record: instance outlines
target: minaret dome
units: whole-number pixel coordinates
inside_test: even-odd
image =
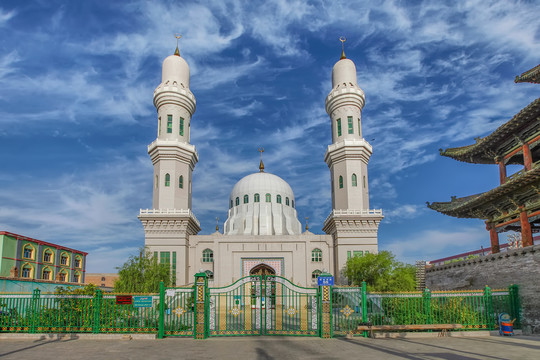
[[[176,82],[185,88],[189,88],[190,76],[190,72],[189,67],[187,63],[181,56],[177,55],[170,55],[164,60],[162,68],[162,83],[165,84],[169,81],[172,86],[174,82]]]
[[[332,72],[332,87],[334,88],[338,85],[342,85],[343,83],[357,85],[357,75],[356,68],[354,62],[347,58],[343,58],[338,61],[334,66]]]

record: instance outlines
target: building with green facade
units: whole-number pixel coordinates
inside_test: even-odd
[[[16,278],[26,280],[34,280],[51,281],[71,283],[84,283],[85,278],[86,252],[81,251],[35,239],[4,231],[0,231],[0,277]]]

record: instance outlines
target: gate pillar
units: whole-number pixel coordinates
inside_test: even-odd
[[[195,322],[194,331],[196,339],[204,339],[208,337],[207,325],[207,288],[208,282],[207,275],[204,271],[199,273],[195,274],[195,318]]]
[[[332,317],[332,292],[333,278],[331,274],[327,273],[320,273],[318,280],[319,287],[320,289],[319,294],[321,301],[321,326],[320,326],[322,338],[332,338],[333,334]]]

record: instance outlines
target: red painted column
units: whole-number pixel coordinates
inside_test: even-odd
[[[499,169],[500,181],[500,185],[504,184],[506,181],[507,174],[506,171],[506,167],[504,161],[505,160],[500,160],[499,162],[498,160]]]
[[[531,170],[532,166],[532,157],[528,143],[524,143],[523,146],[524,167],[527,171]]]
[[[489,230],[490,234],[491,248],[493,254],[501,252],[500,251],[500,250],[498,234],[496,231],[495,225],[491,223],[486,223],[486,229]]]
[[[532,246],[533,242],[531,228],[530,224],[528,220],[527,212],[522,206],[520,215],[521,225],[521,235],[522,243],[523,247]]]

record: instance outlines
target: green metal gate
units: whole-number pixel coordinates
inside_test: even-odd
[[[165,305],[164,307],[163,322],[163,335],[168,336],[187,336],[194,337],[194,331],[195,308],[194,303],[194,287],[184,287],[182,288],[167,288],[164,292],[163,296]]]
[[[278,276],[261,276],[245,276],[229,286],[216,288],[209,288],[208,295],[208,330],[210,336],[281,335],[319,336],[319,313],[318,288],[306,288],[298,286],[286,279]]]

